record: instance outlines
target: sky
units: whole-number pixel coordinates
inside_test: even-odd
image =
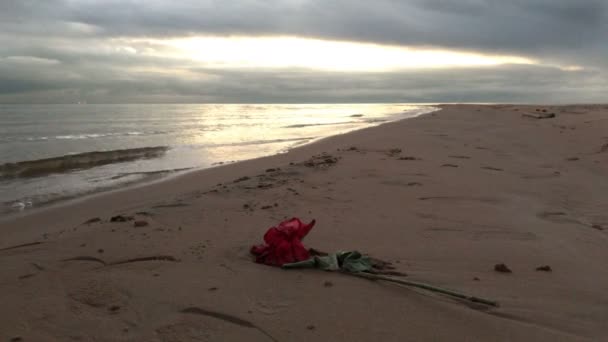
[[[289,103],[454,102],[605,103],[608,92],[608,0],[196,0],[0,0],[0,103]]]

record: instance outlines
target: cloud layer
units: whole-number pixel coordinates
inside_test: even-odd
[[[238,1],[82,0],[20,0],[0,2],[0,103],[133,102],[383,102],[400,101],[443,102],[464,101],[497,102],[599,102],[608,90],[608,4],[603,0],[465,0],[456,2],[449,0],[333,0],[242,0]],[[168,55],[147,53],[159,48],[149,41],[207,35],[220,36],[291,36],[416,47],[450,49],[477,53],[515,55],[540,61],[539,65],[505,65],[488,68],[463,68],[443,70],[416,70],[370,73],[335,73],[321,70],[289,69],[232,70],[211,69]],[[583,66],[583,70],[566,70],[555,66]]]

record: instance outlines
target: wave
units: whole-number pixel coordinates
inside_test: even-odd
[[[307,141],[314,139],[316,137],[299,137],[297,138],[287,138],[279,139],[259,140],[255,140],[244,142],[231,143],[223,144],[209,145],[209,147],[213,147],[234,146],[239,146],[260,145],[280,143],[290,142]]]
[[[150,159],[162,156],[170,147],[165,146],[160,146],[156,147],[151,147],[128,149],[105,151],[98,151],[67,155],[30,161],[26,161],[14,163],[9,163],[0,165],[0,180],[4,179],[38,177],[51,174],[67,172],[77,170],[81,170],[109,164],[132,161],[142,159]]]
[[[94,139],[110,137],[140,136],[145,135],[152,135],[167,134],[171,132],[165,131],[132,131],[130,132],[122,132],[100,133],[92,133],[70,134],[51,136],[41,136],[19,137],[8,138],[0,139],[0,141],[36,141],[59,140],[77,140]]]
[[[131,132],[125,132],[103,133],[77,134],[69,135],[61,135],[53,137],[54,139],[63,140],[72,140],[91,139],[107,137],[126,136],[152,135],[157,134],[164,134],[168,132],[162,131],[155,131],[145,132],[133,131]]]
[[[362,122],[358,121],[347,121],[349,122],[345,122],[325,123],[303,124],[297,124],[285,126],[282,128],[301,128],[305,127],[322,126],[346,125],[351,124],[359,124]]]
[[[386,122],[390,121],[386,119],[381,119],[377,118],[375,119],[365,119],[364,122],[367,123],[376,123]]]
[[[242,142],[223,143],[213,144],[199,144],[183,145],[175,147],[175,150],[184,149],[205,149],[212,148],[231,147],[235,147],[255,145],[260,145],[273,144],[293,142],[299,142],[304,143],[315,139],[318,137],[312,136],[310,137],[287,138],[279,139],[257,140],[246,141]]]
[[[120,179],[127,177],[138,176],[147,176],[164,175],[179,172],[190,170],[194,168],[195,167],[188,167],[186,168],[167,169],[152,171],[130,172],[123,173],[119,173],[116,175],[111,177],[111,180],[115,180]]]

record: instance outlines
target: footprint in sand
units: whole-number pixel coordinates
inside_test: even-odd
[[[293,303],[288,301],[282,302],[259,301],[256,301],[256,310],[261,313],[267,315],[275,315],[283,312],[287,310]]]
[[[111,313],[115,313],[127,306],[131,296],[129,292],[108,280],[98,279],[90,279],[92,280],[85,281],[75,284],[73,288],[68,291],[68,297],[75,301],[88,307],[107,310]]]
[[[185,315],[198,316],[198,320],[196,326],[192,325],[195,321],[189,320],[180,324],[167,326],[156,330],[158,335],[168,337],[167,332],[171,332],[171,336],[179,335],[176,341],[185,341],[183,333],[186,332],[199,334],[198,338],[192,341],[210,340],[208,341],[225,340],[241,340],[243,336],[248,336],[248,340],[271,341],[277,341],[272,335],[262,328],[250,321],[239,317],[235,315],[225,313],[200,307],[188,307],[179,312]],[[163,341],[174,341],[165,338]],[[243,329],[251,330],[249,331],[238,331]],[[207,336],[201,336],[199,335],[207,334]],[[204,330],[203,334],[199,332]],[[199,329],[204,327],[206,329]]]
[[[201,322],[185,321],[166,325],[156,329],[155,332],[158,338],[162,342],[184,342],[207,341],[219,340],[220,331]]]

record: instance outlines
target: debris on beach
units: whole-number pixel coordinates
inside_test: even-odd
[[[489,166],[484,166],[480,168],[493,171],[504,171],[503,169],[495,167]]]
[[[98,222],[102,221],[101,220],[101,218],[97,217],[93,218],[92,218],[84,222],[83,224],[90,224]]]
[[[526,113],[522,114],[522,117],[524,117],[536,119],[544,119],[555,118],[557,114],[553,113],[547,113],[545,109],[544,112],[538,113]]]
[[[304,246],[301,241],[315,225],[316,221],[314,220],[305,225],[299,218],[293,218],[282,222],[278,226],[270,228],[264,235],[264,244],[256,245],[251,248],[251,253],[256,256],[256,262],[273,266],[282,266],[285,264],[306,260],[310,258],[310,253]]]
[[[144,227],[149,225],[149,223],[147,221],[143,220],[137,220],[136,222],[135,220],[133,226],[136,227]]]
[[[499,263],[501,264],[497,264],[494,266],[494,270],[497,272],[504,273],[512,273],[511,269],[507,268],[509,267],[503,263]]]
[[[123,222],[132,221],[133,219],[133,217],[129,216],[118,215],[111,217],[110,222]]]
[[[321,168],[325,168],[335,164],[338,162],[338,158],[330,155],[326,153],[321,153],[323,154],[312,156],[314,157],[312,157],[301,164],[307,167]]]
[[[376,281],[381,280],[421,289],[476,303],[480,303],[491,306],[498,307],[498,303],[494,301],[467,295],[454,291],[418,282],[399,279],[389,276],[407,276],[406,274],[394,271],[392,265],[388,262],[373,258],[357,251],[341,251],[329,254],[312,249],[306,249],[301,240],[308,234],[315,224],[315,219],[306,225],[298,218],[293,218],[282,222],[277,227],[271,227],[264,235],[264,244],[251,246],[250,252],[256,257],[255,262],[263,264],[281,267],[285,269],[312,268],[328,271],[340,272],[349,275]],[[326,281],[324,286],[330,287]]]
[[[391,157],[394,157],[400,154],[403,151],[399,148],[391,148],[386,154]]]
[[[420,160],[420,158],[418,158],[411,156],[404,156],[406,157],[401,157],[397,159],[400,160],[404,160],[411,161]]]

